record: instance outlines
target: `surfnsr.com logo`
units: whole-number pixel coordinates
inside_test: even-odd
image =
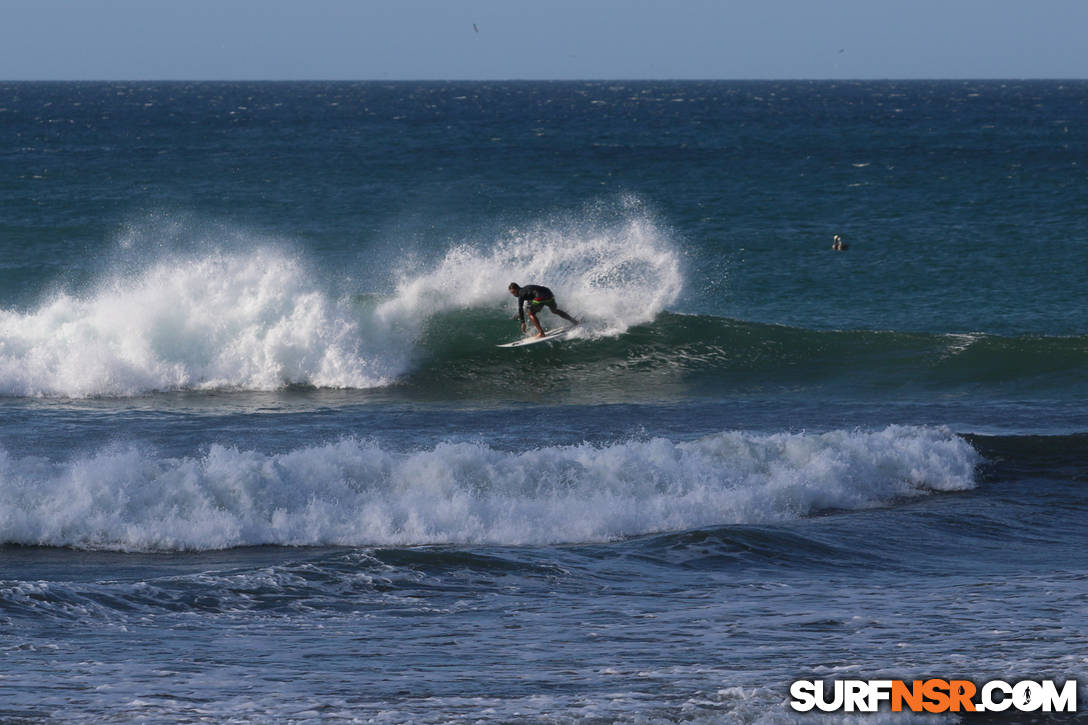
[[[797,680],[790,686],[791,708],[799,713],[817,709],[824,712],[878,712],[886,702],[892,712],[938,713],[955,712],[1076,712],[1077,681],[1068,679],[1059,687],[1054,680],[1008,682],[997,680],[986,682],[980,688],[968,680],[929,679],[908,681],[900,680],[835,680],[828,688],[823,680]]]

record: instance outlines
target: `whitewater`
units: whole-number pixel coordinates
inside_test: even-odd
[[[8,504],[0,514],[0,539],[13,544],[127,551],[179,551],[267,545],[300,546],[538,545],[603,542],[641,535],[727,524],[760,524],[797,519],[827,509],[862,509],[928,493],[972,488],[978,456],[969,444],[945,430],[889,428],[881,432],[756,436],[728,432],[686,443],[660,438],[607,445],[548,446],[519,452],[496,450],[484,443],[446,443],[421,451],[390,452],[374,442],[353,439],[271,455],[213,445],[199,458],[172,459],[134,447],[113,447],[76,460],[60,462],[0,455],[0,493]]]

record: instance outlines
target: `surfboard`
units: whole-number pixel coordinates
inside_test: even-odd
[[[559,340],[572,330],[574,326],[567,326],[569,327],[555,328],[546,331],[544,337],[527,337],[507,343],[498,345],[497,347],[504,348],[508,348],[519,347],[549,341]]]

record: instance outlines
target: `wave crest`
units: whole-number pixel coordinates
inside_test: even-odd
[[[537,224],[526,230],[512,230],[494,243],[483,245],[462,244],[455,246],[428,269],[403,271],[393,296],[378,307],[378,316],[388,324],[400,324],[429,315],[436,306],[458,309],[505,306],[508,317],[514,306],[506,288],[509,282],[548,285],[556,294],[560,307],[579,318],[588,318],[590,323],[580,333],[596,337],[618,335],[633,326],[649,322],[678,299],[684,283],[680,257],[665,230],[635,208],[618,221],[568,220]]]
[[[64,396],[129,395],[162,390],[231,388],[265,390],[295,383],[321,385],[367,387],[387,382],[385,373],[373,370],[359,354],[361,341],[347,311],[311,284],[303,265],[283,252],[259,247],[244,253],[216,253],[159,261],[133,276],[111,280],[84,297],[62,292],[29,313],[0,311],[0,394],[22,396]]]
[[[488,544],[519,545],[591,542],[707,526],[783,522],[829,509],[862,509],[933,491],[973,488],[978,454],[966,441],[944,429],[893,426],[877,432],[835,431],[823,434],[757,434],[725,432],[688,442],[659,438],[602,445],[547,446],[522,452],[503,451],[481,443],[443,443],[431,449],[406,452],[387,450],[374,441],[350,438],[275,455],[214,445],[201,457],[165,458],[139,447],[111,447],[84,458],[59,463],[0,454],[0,497],[9,504],[0,510],[0,543],[126,550],[203,550],[255,545],[363,545]]]
[[[643,214],[629,210],[618,222],[586,219],[539,225],[478,246],[454,244],[434,266],[402,271],[392,295],[380,300],[372,294],[338,296],[328,291],[341,282],[319,276],[304,261],[273,244],[245,238],[226,240],[235,250],[209,252],[186,237],[201,230],[137,229],[120,241],[124,252],[137,259],[84,295],[62,291],[31,311],[0,310],[0,395],[72,397],[127,396],[159,391],[196,390],[273,390],[293,385],[358,389],[384,387],[404,379],[430,354],[426,339],[434,322],[450,312],[475,310],[481,324],[495,324],[512,313],[513,301],[505,292],[510,279],[551,285],[568,311],[592,316],[591,335],[613,335],[652,319],[678,296],[683,281],[677,256],[665,233]],[[139,244],[159,235],[196,251],[141,262]]]

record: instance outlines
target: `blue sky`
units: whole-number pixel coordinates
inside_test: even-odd
[[[457,0],[0,0],[0,80],[102,79],[554,79],[1025,78],[1088,78],[1088,0],[583,0],[577,1]]]

